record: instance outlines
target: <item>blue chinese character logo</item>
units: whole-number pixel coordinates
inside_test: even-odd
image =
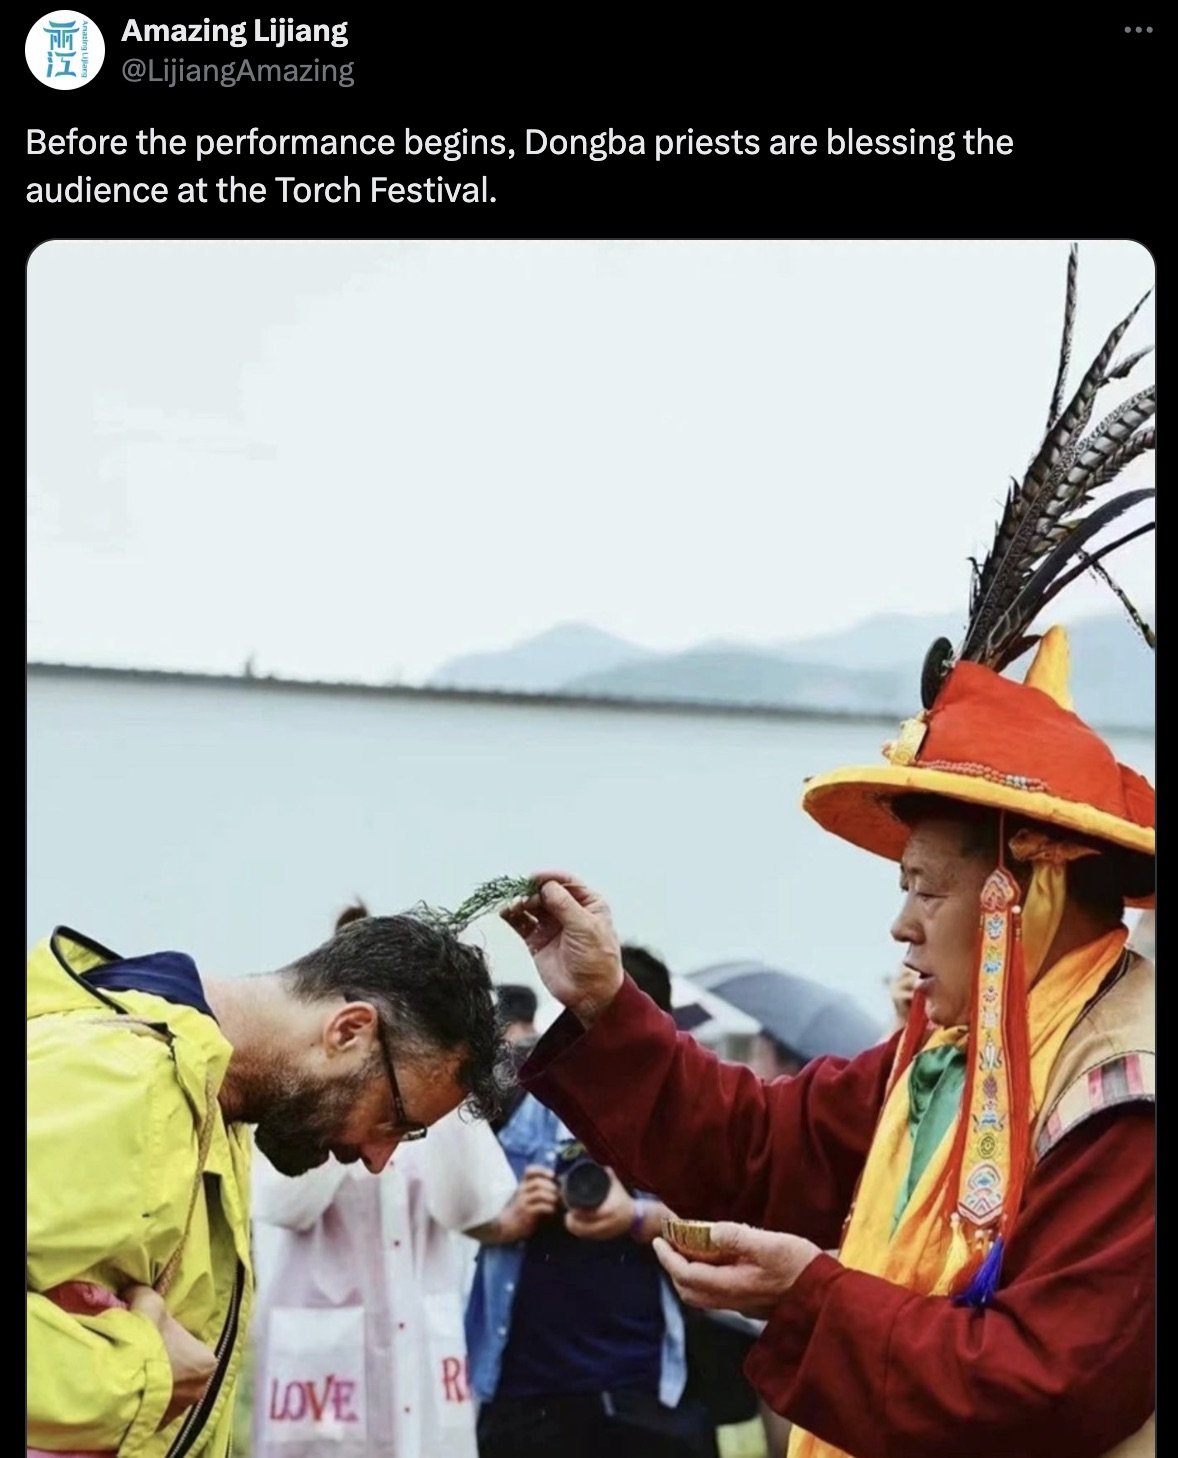
[[[73,71],[71,63],[76,57],[74,46],[74,39],[79,29],[76,22],[71,21],[66,23],[54,22],[43,28],[49,39],[47,79],[65,76],[77,77],[77,73]],[[54,62],[59,64],[61,69],[54,71]]]

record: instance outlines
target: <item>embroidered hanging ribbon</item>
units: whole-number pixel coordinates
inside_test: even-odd
[[[1027,1120],[1016,1118],[1015,1111],[1029,1107],[1029,1071],[1027,1016],[1027,977],[1022,936],[1019,886],[1001,865],[988,878],[981,895],[981,952],[974,984],[974,1002],[964,1090],[953,1163],[956,1168],[957,1203],[950,1217],[951,1246],[939,1291],[951,1291],[972,1304],[985,1304],[996,1281],[1001,1249],[993,1262],[987,1260],[1008,1212],[1016,1208],[1029,1135]]]
[[[960,1304],[985,1305],[994,1294],[1028,1170],[1030,1120],[1017,1114],[1032,1107],[1027,996],[1056,937],[1067,900],[1066,864],[1096,852],[1090,848],[1052,839],[1042,833],[1022,829],[1009,842],[1010,857],[1033,867],[1024,909],[1016,881],[1002,863],[988,878],[981,896],[981,950],[975,982],[971,1045],[959,1138],[958,1198],[953,1230],[948,1286]]]

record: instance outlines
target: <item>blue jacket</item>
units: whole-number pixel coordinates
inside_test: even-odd
[[[472,1388],[481,1402],[493,1399],[498,1388],[503,1357],[511,1329],[512,1309],[528,1242],[523,1240],[505,1245],[481,1247],[466,1313],[466,1331]],[[518,1180],[528,1165],[538,1164],[553,1168],[557,1146],[573,1137],[558,1117],[532,1096],[527,1095],[500,1133],[500,1142]],[[671,1408],[678,1405],[686,1383],[686,1359],[683,1315],[669,1280],[664,1275],[660,1282],[664,1328],[659,1394],[660,1401]]]

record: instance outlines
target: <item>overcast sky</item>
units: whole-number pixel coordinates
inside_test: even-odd
[[[1056,368],[1068,243],[769,242],[52,243],[29,262],[28,657],[43,660],[236,671],[252,653],[259,671],[314,677],[417,681],[455,654],[502,647],[563,621],[583,621],[660,650],[721,638],[763,642],[840,629],[876,611],[962,611],[969,586],[968,553],[985,548],[1009,477],[1022,474],[1043,432]],[[1112,327],[1155,281],[1152,257],[1132,242],[1082,242],[1073,382]],[[1154,600],[1154,538],[1147,535],[1112,567],[1131,594]],[[1154,378],[1152,357],[1101,396],[1097,415]],[[1154,341],[1152,297],[1129,331],[1122,352]],[[1116,608],[1106,589],[1085,583],[1068,611]],[[1152,456],[1130,468],[1137,484],[1153,484]]]

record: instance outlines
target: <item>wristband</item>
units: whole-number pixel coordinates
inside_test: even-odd
[[[629,1232],[631,1238],[637,1240],[643,1235],[646,1217],[650,1206],[647,1201],[637,1197],[633,1202],[634,1213]]]

